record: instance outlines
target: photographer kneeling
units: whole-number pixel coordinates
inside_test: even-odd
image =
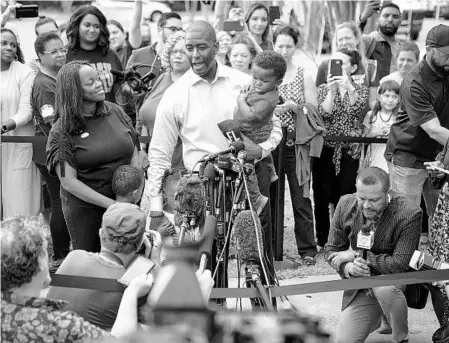
[[[2,342],[24,341],[67,342],[83,342],[98,338],[113,336],[122,337],[134,332],[137,328],[137,299],[150,291],[153,281],[152,276],[142,275],[131,282],[122,295],[122,302],[110,334],[95,326],[65,307],[65,302],[58,300],[52,300],[41,298],[41,294],[50,282],[48,263],[47,242],[43,234],[42,223],[32,219],[13,218],[2,221],[1,226],[1,289],[2,293],[1,310],[1,320]]]
[[[154,232],[153,246],[145,234],[145,213],[137,205],[126,203],[116,203],[108,208],[103,216],[102,223],[99,233],[101,242],[101,253],[93,253],[82,250],[75,250],[70,252],[55,274],[113,279],[120,279],[143,245],[145,246],[145,256],[150,256],[156,266],[159,265],[159,255],[162,242],[159,234]],[[105,292],[98,290],[58,287],[51,287],[47,298],[64,300],[68,302],[68,309],[75,312],[88,321],[106,330],[111,329],[117,316],[123,292]],[[139,299],[139,305],[144,305],[146,298]]]

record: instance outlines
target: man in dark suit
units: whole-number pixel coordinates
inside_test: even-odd
[[[418,247],[421,229],[422,211],[416,204],[407,198],[394,193],[389,194],[390,187],[388,174],[380,168],[370,167],[358,174],[356,182],[357,193],[341,197],[337,207],[331,225],[328,243],[325,247],[325,257],[333,267],[337,269],[342,278],[364,277],[374,275],[391,274],[405,272],[408,268],[409,261],[414,251]],[[408,342],[408,316],[407,303],[403,292],[404,286],[387,286],[366,290],[351,290],[343,292],[342,311],[337,328],[336,336],[339,343],[362,343],[379,326],[382,312],[386,315],[393,330],[393,339],[397,342]],[[372,246],[365,261],[358,252],[357,239],[362,226],[370,228],[370,233],[373,237]]]

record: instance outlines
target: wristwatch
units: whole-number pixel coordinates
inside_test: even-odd
[[[1,134],[8,132],[8,128],[7,125],[3,124],[1,127]]]

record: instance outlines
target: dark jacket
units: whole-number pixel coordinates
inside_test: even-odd
[[[392,192],[390,202],[377,223],[374,235],[374,241],[368,260],[372,275],[394,274],[405,272],[409,269],[409,262],[414,252],[418,248],[421,232],[422,212],[420,208],[407,198]],[[351,245],[352,250],[357,250],[357,235],[363,225],[363,213],[358,209],[356,193],[341,197],[334,214],[330,229],[328,242],[325,247],[325,258],[327,261],[329,256],[332,252],[347,251]],[[342,311],[349,305],[357,294],[358,290],[346,290],[343,295],[342,306]],[[344,278],[344,270],[346,263],[341,264],[339,274]]]

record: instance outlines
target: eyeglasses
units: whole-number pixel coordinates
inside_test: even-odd
[[[172,50],[170,53],[170,55],[175,55],[180,54],[178,55],[184,56],[186,55],[186,51],[184,50]]]
[[[175,33],[179,31],[185,31],[181,28],[180,28],[172,26],[173,27],[162,27],[169,30],[172,32]]]
[[[54,56],[59,55],[57,54],[61,54],[65,55],[68,51],[68,49],[63,48],[59,49],[58,49],[48,52],[45,51],[41,53],[46,54],[48,54]]]

